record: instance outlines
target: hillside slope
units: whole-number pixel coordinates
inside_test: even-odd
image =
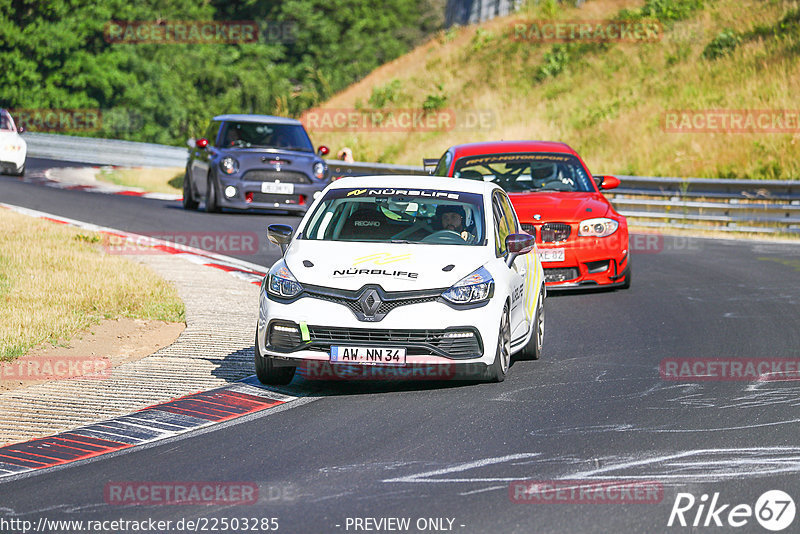
[[[419,164],[422,157],[438,157],[450,144],[497,139],[541,139],[566,141],[581,153],[593,172],[662,176],[800,179],[800,97],[800,9],[797,1],[763,0],[590,0],[577,9],[546,0],[532,3],[517,15],[474,26],[452,29],[381,68],[329,100],[321,107],[339,109],[424,109],[467,116],[474,110],[488,110],[491,121],[480,127],[414,131],[334,131],[310,128],[313,138],[334,148],[352,147],[356,160]],[[514,22],[540,20],[604,20],[613,18],[630,20],[657,19],[664,27],[658,42],[544,44],[514,38]],[[666,113],[671,110],[769,110],[793,110],[793,116],[780,124],[785,133],[667,132]]]

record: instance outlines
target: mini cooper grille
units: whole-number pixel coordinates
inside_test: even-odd
[[[579,277],[579,272],[577,268],[544,268],[545,282],[561,282],[575,279]]]
[[[269,203],[292,204],[298,204],[298,195],[293,195],[275,194],[254,192],[252,195],[252,202],[259,203]]]
[[[480,357],[482,353],[479,336],[476,331],[467,337],[450,337],[456,332],[464,334],[467,330],[405,330],[337,328],[314,326],[309,326],[309,332],[312,344],[308,349],[328,352],[331,345],[375,345],[388,344],[405,346],[409,355],[441,355],[455,359],[460,359]]]
[[[536,236],[536,229],[535,225],[527,223],[522,223],[521,226],[524,231],[531,235]]]
[[[569,238],[571,231],[570,225],[562,223],[547,223],[541,226],[541,242],[554,242],[565,241]]]
[[[257,170],[250,170],[243,175],[243,180],[248,181],[273,182],[290,183],[307,184],[312,183],[308,176],[300,172],[292,171]]]

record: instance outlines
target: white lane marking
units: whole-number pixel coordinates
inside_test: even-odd
[[[468,478],[464,479],[450,478],[430,478],[446,474],[466,471],[472,469],[503,463],[511,460],[526,459],[541,456],[541,453],[520,453],[496,457],[492,457],[474,461],[459,464],[449,467],[396,478],[384,479],[383,482],[409,482],[413,483],[420,482],[497,482],[518,480],[520,477],[512,478]]]

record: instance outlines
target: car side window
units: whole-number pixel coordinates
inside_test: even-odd
[[[217,135],[219,131],[220,121],[212,121],[207,129],[204,137],[208,140],[210,145],[217,146]]]
[[[508,225],[509,233],[519,233],[519,224],[514,210],[506,194],[498,193],[498,198],[502,208],[503,208],[504,217]]]
[[[452,153],[448,150],[440,159],[433,173],[434,176],[446,176],[449,168],[452,161]]]
[[[497,257],[505,256],[507,252],[506,248],[505,239],[509,233],[507,224],[505,220],[503,209],[499,201],[499,196],[496,192],[493,196],[492,207],[496,246],[496,253]]]

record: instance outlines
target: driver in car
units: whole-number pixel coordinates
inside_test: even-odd
[[[466,241],[470,241],[474,237],[465,226],[466,215],[463,207],[456,205],[443,205],[438,208],[436,214],[438,221],[438,226],[443,230],[447,230],[452,231],[458,234]]]
[[[545,162],[532,162],[530,170],[531,172],[531,177],[534,188],[541,188],[547,183],[558,179],[557,165],[555,163]]]

